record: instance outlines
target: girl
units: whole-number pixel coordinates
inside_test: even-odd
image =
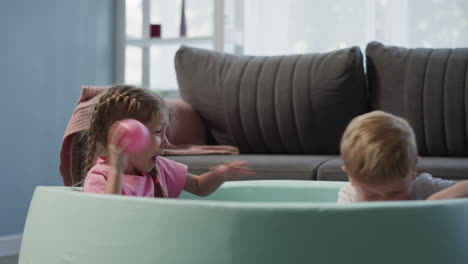
[[[113,86],[101,98],[94,111],[88,133],[88,149],[86,157],[86,169],[87,173],[84,182],[84,191],[86,192],[143,196],[177,198],[183,189],[198,196],[205,196],[211,194],[225,181],[253,174],[254,173],[246,169],[245,162],[236,161],[217,166],[207,173],[197,176],[187,172],[187,166],[161,157],[162,149],[169,144],[165,133],[168,125],[170,111],[168,106],[160,96],[148,90],[131,86]],[[114,122],[128,118],[132,118],[144,123],[152,135],[148,145],[141,151],[134,153],[128,153],[122,152],[128,142],[121,142],[124,131],[118,126],[113,127]]]

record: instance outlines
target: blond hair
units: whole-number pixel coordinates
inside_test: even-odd
[[[169,115],[170,113],[167,103],[157,94],[149,90],[127,85],[117,85],[108,89],[95,107],[91,120],[89,129],[87,132],[87,147],[85,169],[85,174],[94,164],[99,147],[106,147],[108,134],[111,125],[116,121],[127,118],[133,118],[145,124],[151,121],[154,115],[163,111]]]
[[[408,122],[403,119],[388,113],[380,111],[374,111],[354,118],[348,125],[341,139],[341,155],[347,172],[354,180],[370,184],[381,184],[393,179],[404,178],[415,168],[417,160],[417,150],[414,132]]]

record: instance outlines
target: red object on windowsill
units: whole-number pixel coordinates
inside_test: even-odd
[[[153,38],[160,38],[161,36],[161,25],[159,24],[151,24],[150,27],[150,37]]]

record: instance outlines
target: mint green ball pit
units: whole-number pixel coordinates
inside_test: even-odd
[[[340,263],[438,263],[468,263],[468,200],[462,199],[430,202],[422,201],[360,203],[348,205],[336,204],[337,192],[344,183],[338,182],[291,181],[246,181],[225,183],[216,193],[202,199],[183,193],[180,199],[161,199],[91,194],[64,187],[37,187],[31,203],[25,227],[19,260],[19,264],[40,263],[54,264],[63,263],[91,263],[110,264],[123,263],[204,264],[237,263]]]

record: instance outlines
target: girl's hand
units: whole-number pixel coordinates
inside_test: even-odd
[[[127,158],[125,154],[119,146],[112,144],[108,144],[109,164],[110,162],[111,167],[115,168],[118,172],[123,172],[127,165]]]
[[[248,170],[246,166],[245,167],[246,162],[242,161],[234,161],[232,162],[228,162],[210,169],[210,171],[198,176],[188,173],[184,188],[184,190],[196,195],[201,196],[205,196],[209,195],[218,189],[225,181],[234,180],[238,179],[244,176],[247,176],[255,174],[253,171]]]
[[[116,121],[112,126],[109,131],[107,151],[109,156],[109,161],[112,167],[121,172],[124,170],[127,165],[127,158],[124,149],[131,143],[123,136],[126,132],[126,129],[121,126],[119,126]]]
[[[123,150],[128,146],[129,142],[123,136],[126,130],[117,124],[119,123],[114,123],[109,131],[107,149],[109,157],[110,166],[110,170],[104,192],[107,194],[121,194],[122,176],[125,169],[127,165],[127,158]]]
[[[251,171],[245,166],[246,162],[244,161],[231,161],[233,162],[228,162],[210,169],[212,173],[213,173],[223,178],[224,181],[236,180],[244,176],[247,176],[255,174],[255,172]]]

